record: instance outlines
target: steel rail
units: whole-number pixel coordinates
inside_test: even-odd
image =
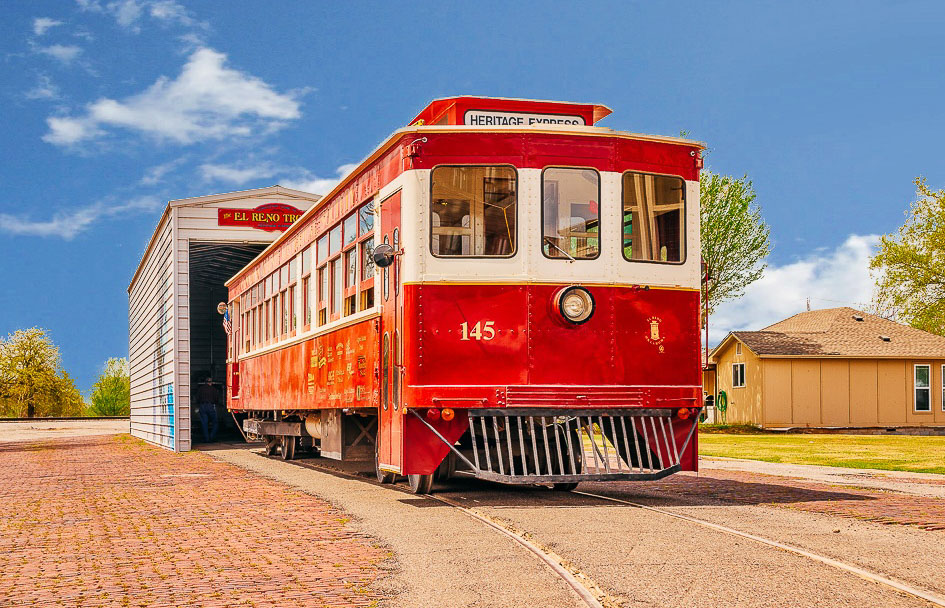
[[[511,539],[532,553],[544,563],[569,585],[585,604],[591,608],[604,608],[600,601],[568,570],[558,561],[554,559],[539,547],[520,535],[465,507],[454,502],[435,495],[426,494],[421,496],[432,499],[457,509],[468,516],[477,520]]]
[[[635,502],[573,489],[571,493],[626,505],[657,513],[706,527],[727,534],[750,540],[813,560],[856,575],[872,582],[878,583],[927,601],[938,606],[945,607],[945,596],[932,592],[920,589],[904,582],[872,572],[863,568],[812,552],[799,547],[690,516]]]
[[[482,523],[513,540],[543,562],[571,588],[588,608],[604,608],[603,604],[568,570],[559,562],[538,546],[532,543],[522,536],[463,506],[446,499],[430,494],[423,494],[418,496],[436,501],[459,510],[468,516]],[[393,486],[383,486],[376,480],[331,467],[317,465],[310,462],[294,461],[283,461],[287,464],[293,465],[364,482],[386,489],[407,493],[407,489],[400,484]],[[267,456],[264,452],[253,451],[258,455],[271,460],[280,460],[274,456]]]

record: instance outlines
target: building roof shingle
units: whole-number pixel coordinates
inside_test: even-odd
[[[820,356],[843,357],[910,358],[945,358],[945,337],[933,334],[847,307],[841,307],[800,313],[782,321],[769,326],[760,331],[737,331],[731,333],[759,356]]]

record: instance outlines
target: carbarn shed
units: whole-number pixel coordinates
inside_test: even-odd
[[[175,451],[191,450],[192,431],[191,398],[193,389],[202,379],[211,378],[222,397],[225,393],[226,369],[226,338],[217,304],[228,300],[224,282],[259,254],[321,196],[277,186],[176,200],[168,203],[143,254],[129,286],[129,357],[131,381],[131,435]]]

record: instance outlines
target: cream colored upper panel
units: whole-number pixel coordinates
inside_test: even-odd
[[[402,263],[404,282],[456,281],[461,282],[554,282],[640,284],[683,287],[696,289],[700,286],[699,185],[697,181],[686,181],[685,235],[685,261],[680,264],[625,261],[622,252],[622,224],[623,218],[621,184],[622,174],[614,172],[601,172],[600,231],[600,256],[592,260],[549,259],[542,254],[542,238],[541,169],[518,169],[518,209],[516,254],[510,258],[446,258],[433,256],[430,249],[430,170],[407,171],[384,190],[403,189],[402,204],[404,256]]]

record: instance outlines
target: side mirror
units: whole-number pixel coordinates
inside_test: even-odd
[[[395,255],[393,248],[389,244],[383,243],[375,247],[372,253],[373,260],[376,266],[380,268],[385,268],[389,266],[393,263]]]

